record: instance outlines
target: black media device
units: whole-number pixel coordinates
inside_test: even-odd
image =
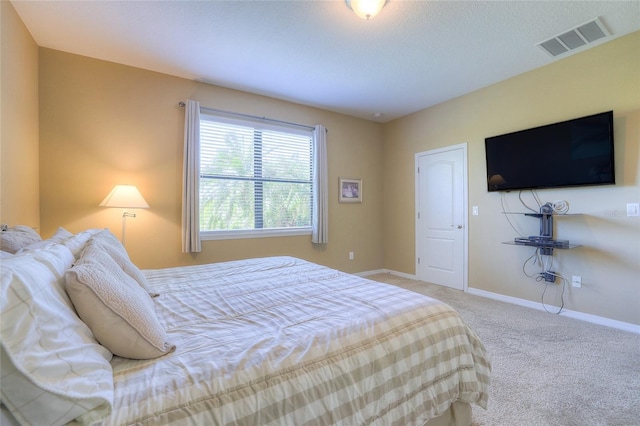
[[[485,138],[488,192],[578,186],[615,184],[613,121],[613,110],[597,114],[502,135]]]

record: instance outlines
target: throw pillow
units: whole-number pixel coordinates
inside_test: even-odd
[[[157,318],[153,301],[147,292],[128,275],[121,268],[106,252],[96,245],[87,245],[76,265],[66,272],[66,289],[80,317],[93,332],[97,340],[114,354],[123,357],[135,359],[147,359],[159,357],[174,350],[175,346],[166,341],[166,332]]]

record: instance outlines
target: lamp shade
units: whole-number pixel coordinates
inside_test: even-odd
[[[386,3],[387,0],[345,0],[347,4],[353,11],[356,15],[363,19],[369,20],[371,18],[375,17],[379,13]]]
[[[116,185],[112,190],[99,205],[103,207],[134,208],[149,208],[149,206],[135,185]]]

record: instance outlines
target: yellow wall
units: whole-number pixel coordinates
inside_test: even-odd
[[[350,272],[379,269],[382,264],[382,202],[381,198],[382,136],[380,124],[295,104],[99,60],[40,48],[40,140],[42,228],[44,236],[52,234],[59,225],[75,232],[91,227],[109,227],[118,237],[121,232],[121,210],[101,208],[97,206],[116,183],[136,184],[151,207],[137,212],[138,217],[127,221],[127,248],[133,260],[143,269],[274,255],[293,255]],[[330,193],[329,244],[317,247],[310,243],[311,236],[213,241],[203,241],[203,252],[195,255],[181,253],[180,233],[181,217],[181,194],[184,111],[177,103],[187,99],[197,100],[204,106],[309,125],[322,124],[327,127]],[[354,205],[338,203],[338,176],[363,178],[363,203]],[[348,261],[348,251],[355,251],[355,260]]]
[[[616,186],[539,190],[541,201],[567,200],[572,212],[583,216],[556,219],[555,226],[557,238],[567,239],[584,247],[572,250],[556,250],[554,269],[571,279],[572,275],[582,276],[583,288],[569,288],[565,293],[565,308],[640,325],[640,217],[626,217],[626,202],[640,202],[640,31],[486,88],[394,121],[384,127],[384,256],[386,268],[411,274],[415,273],[415,212],[414,158],[416,153],[464,142],[468,143],[469,206],[479,206],[479,216],[469,215],[469,287],[518,298],[539,302],[545,285],[523,276],[522,265],[534,249],[500,244],[517,236],[501,213],[500,193],[487,193],[484,141],[487,137],[610,110],[614,111]],[[527,236],[538,234],[538,220],[517,216],[514,220]],[[510,211],[525,211],[519,203],[517,191],[504,195]],[[547,291],[545,300],[558,304],[560,285]],[[536,206],[529,193],[524,199]]]
[[[0,178],[0,222],[11,225],[22,224],[36,228],[40,228],[39,194],[38,177],[39,173],[38,154],[38,48],[9,1],[0,1],[1,22],[0,81],[0,167],[2,171]]]
[[[127,222],[127,247],[134,261],[144,269],[277,254],[291,254],[350,272],[385,268],[411,274],[415,273],[414,185],[414,157],[416,153],[467,141],[469,153],[469,206],[479,206],[480,216],[469,216],[469,287],[538,302],[544,285],[524,277],[520,269],[532,250],[500,244],[515,237],[501,212],[500,194],[485,191],[484,137],[613,109],[615,122],[617,185],[538,191],[543,201],[567,200],[577,217],[557,219],[556,236],[584,245],[576,250],[557,251],[555,269],[566,276],[582,275],[583,289],[568,288],[564,298],[568,309],[640,325],[640,219],[625,217],[626,202],[640,202],[640,33],[636,33],[390,123],[382,125],[300,105],[43,48],[38,49],[8,2],[2,1],[2,205],[0,210],[2,222],[41,226],[43,237],[51,235],[59,225],[75,232],[91,227],[108,227],[120,236],[120,210],[99,208],[98,204],[116,183],[137,184],[152,208],[138,212],[138,217]],[[176,104],[185,99],[196,99],[206,106],[311,125],[322,124],[329,128],[330,218],[330,244],[315,248],[308,237],[272,238],[204,242],[201,255],[189,255],[180,253],[180,211],[183,111]],[[364,204],[355,205],[337,203],[338,176],[364,178]],[[518,217],[518,225],[526,232],[537,233],[537,221]],[[511,210],[520,210],[515,192],[504,199]],[[551,287],[545,300],[556,303],[560,294]],[[348,251],[356,252],[355,261],[348,261]]]

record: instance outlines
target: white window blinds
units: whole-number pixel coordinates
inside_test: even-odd
[[[311,227],[313,198],[312,165],[313,131],[200,113],[200,232],[247,230],[300,229]]]

